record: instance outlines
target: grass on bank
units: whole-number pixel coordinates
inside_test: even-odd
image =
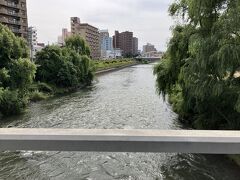
[[[134,64],[137,62],[133,59],[116,59],[114,60],[95,60],[94,62],[96,69],[96,71],[107,70],[107,69],[116,68],[123,67],[129,65]]]
[[[30,101],[35,102],[41,101],[46,99],[50,96],[48,94],[41,92],[40,92],[37,90],[31,93],[29,99],[30,97]]]
[[[45,100],[50,97],[67,93],[72,92],[78,88],[61,88],[56,86],[56,85],[39,82],[36,82],[31,86],[29,96],[29,101],[33,102],[37,102],[40,101]]]

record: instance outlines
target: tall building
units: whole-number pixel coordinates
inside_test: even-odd
[[[30,46],[36,46],[37,44],[37,31],[36,27],[29,27],[28,30],[28,42]]]
[[[133,40],[133,32],[126,31],[126,32],[119,33],[118,31],[115,31],[115,35],[113,37],[113,47],[116,48],[120,48],[122,50],[123,56],[130,55],[134,55]]]
[[[31,58],[34,58],[36,51],[35,53],[35,48],[37,45],[37,29],[34,27],[29,27],[28,30],[28,42],[30,49],[30,54]]]
[[[107,58],[111,57],[111,55],[113,51],[113,41],[112,37],[109,37],[109,33],[108,30],[101,30],[99,31],[100,33],[101,49],[101,58]]]
[[[113,50],[113,38],[109,36],[109,34],[108,30],[101,30],[99,31],[100,33],[101,49],[102,50]]]
[[[69,33],[67,28],[63,28],[62,31],[62,38],[65,43],[65,41],[66,39],[71,36],[71,32],[70,31]]]
[[[149,43],[146,44],[148,45],[144,45],[143,48],[143,53],[154,52],[158,51],[157,50],[154,45],[153,45]]]
[[[42,50],[45,46],[43,43],[38,43],[37,35],[37,31],[36,27],[29,27],[28,30],[28,42],[30,49],[30,56],[32,60],[35,58],[36,53]]]
[[[79,18],[77,17],[72,17],[71,20],[71,33],[74,35],[79,35],[86,41],[90,48],[91,52],[91,57],[94,59],[99,59],[101,55],[100,46],[100,34],[98,28],[95,27],[86,23],[81,23]]]
[[[133,55],[138,55],[139,54],[138,49],[138,38],[134,37],[133,38]]]
[[[113,48],[115,48],[113,49],[120,48],[120,35],[119,31],[115,31],[115,35],[113,37]]]
[[[0,23],[1,23],[9,27],[15,35],[25,38],[27,41],[28,37],[28,26],[27,13],[27,9],[26,0],[0,0]]]
[[[69,37],[71,36],[71,32],[69,32],[67,28],[63,28],[62,31],[62,35],[60,36],[58,36],[58,45],[63,46],[65,45],[65,40]]]

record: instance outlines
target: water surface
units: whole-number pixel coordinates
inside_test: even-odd
[[[8,118],[9,123],[2,123],[0,127],[42,128],[72,128],[97,129],[181,129],[181,125],[177,124],[177,116],[166,102],[156,94],[155,87],[155,79],[152,73],[153,65],[137,65],[123,70],[99,76],[93,86],[75,93],[32,104],[24,115]],[[204,155],[178,154],[126,153],[93,153],[71,152],[34,152],[22,151],[20,152],[8,152],[0,153],[0,179],[35,179],[46,180],[51,179],[56,180],[60,179],[106,180],[118,179],[125,180],[153,180],[160,179],[173,180],[177,179],[192,180],[240,180],[240,169],[227,159],[222,156]]]

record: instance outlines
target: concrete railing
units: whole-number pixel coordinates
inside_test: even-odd
[[[240,154],[240,131],[193,131],[155,130],[101,130],[65,129],[0,129],[0,151],[13,151],[20,150],[43,151],[79,151],[102,152],[149,152],[158,153],[162,152],[175,153],[195,153],[218,154]]]

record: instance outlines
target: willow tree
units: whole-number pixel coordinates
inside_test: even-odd
[[[174,110],[179,114],[182,121],[190,124],[196,128],[203,129],[240,129],[240,77],[238,73],[240,65],[240,2],[237,0],[203,0],[199,1],[193,0],[179,0],[172,4],[169,9],[170,15],[184,19],[182,25],[177,25],[173,30],[173,36],[169,43],[165,58],[156,66],[154,72],[157,76],[157,89],[164,97],[168,96],[168,99],[173,105]]]
[[[66,39],[66,46],[67,48],[75,50],[75,51],[81,55],[85,55],[90,56],[90,49],[88,45],[87,46],[86,42],[81,36],[77,35],[74,35]]]

